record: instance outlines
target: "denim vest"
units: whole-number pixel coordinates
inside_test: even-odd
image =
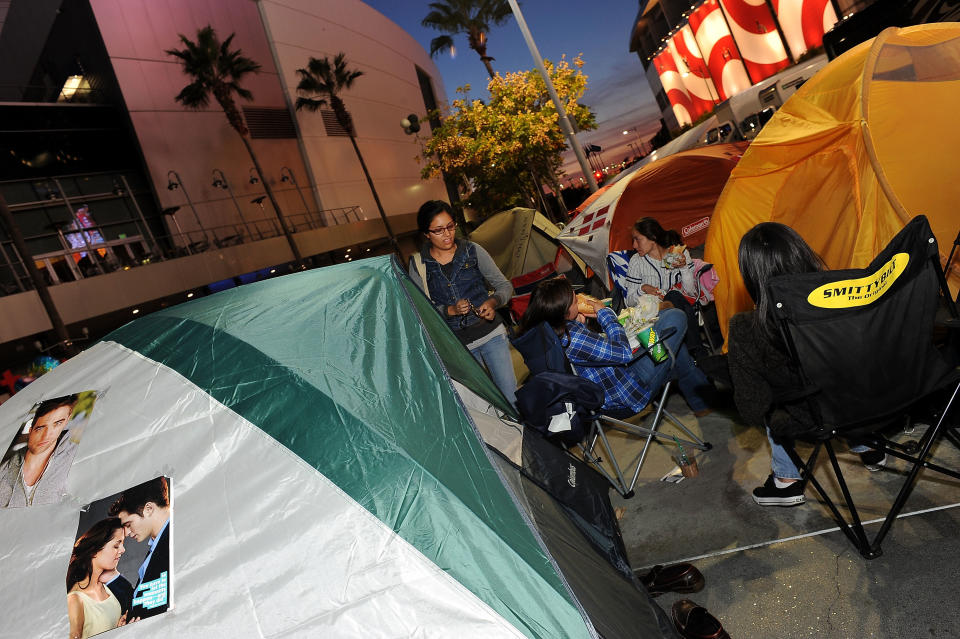
[[[478,307],[489,298],[488,288],[484,278],[478,267],[475,245],[471,242],[457,241],[457,249],[451,264],[453,268],[453,276],[448,279],[444,273],[441,266],[430,254],[429,245],[424,246],[421,253],[426,272],[426,282],[432,303],[439,308],[448,325],[452,330],[457,331],[484,320],[471,313],[463,316],[449,317],[441,308],[452,305],[459,299],[466,299]]]

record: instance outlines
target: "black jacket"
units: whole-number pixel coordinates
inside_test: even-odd
[[[151,617],[166,612],[169,606],[171,589],[169,558],[169,540],[172,524],[171,520],[158,538],[152,555],[144,573],[144,577],[136,585],[131,611],[128,615],[128,620]]]
[[[748,424],[761,427],[768,425],[775,438],[789,438],[810,431],[815,424],[805,400],[794,401],[781,408],[774,409],[776,398],[801,392],[804,386],[798,372],[790,365],[790,359],[780,347],[766,339],[756,324],[756,311],[738,313],[730,320],[728,346],[728,364],[733,385],[735,402],[739,413]]]
[[[594,411],[600,408],[604,400],[604,392],[600,386],[590,381],[572,374],[546,371],[534,376],[517,390],[517,407],[525,424],[534,428],[549,437],[557,437],[568,444],[573,444],[581,440],[585,435]],[[555,434],[547,431],[552,417],[566,412],[566,403],[572,404],[575,412],[571,419],[571,430]]]

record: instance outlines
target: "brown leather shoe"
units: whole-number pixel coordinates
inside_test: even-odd
[[[655,597],[666,592],[693,593],[702,590],[705,582],[703,575],[696,567],[688,563],[682,563],[664,567],[660,565],[655,566],[646,574],[639,577],[651,596]]]
[[[687,599],[683,599],[674,603],[672,607],[672,617],[674,624],[683,639],[730,639],[729,635],[723,628],[721,623],[704,608]]]

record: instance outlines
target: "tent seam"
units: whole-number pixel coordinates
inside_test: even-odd
[[[315,475],[330,489],[346,501],[355,505],[359,516],[367,518],[369,522],[387,532],[393,543],[401,543],[415,554],[422,558],[426,570],[438,576],[458,589],[476,606],[498,620],[518,637],[525,635],[491,606],[454,577],[445,571],[419,549],[361,504],[323,473],[294,452],[288,447],[242,415],[208,393],[204,389],[175,369],[170,367],[120,343],[110,340],[105,340],[101,343],[110,344],[139,358],[162,368],[180,378],[186,384],[206,395],[210,400],[232,415],[254,436],[258,437],[268,445],[280,451],[306,471]],[[236,539],[240,539],[231,520],[231,527]],[[245,592],[253,600],[249,589]],[[312,618],[321,617],[317,615]]]
[[[553,557],[531,519],[514,492],[510,487],[498,465],[494,463],[480,432],[473,419],[453,385],[452,380],[428,332],[424,331],[426,341],[436,357],[445,379],[453,393],[455,400],[469,423],[480,445],[481,449],[516,508],[518,512],[549,562],[558,578],[565,589],[570,600],[576,607],[591,637],[599,638],[599,634],[556,561]],[[403,292],[407,297],[422,326],[422,318],[409,293],[405,287],[401,285]],[[394,257],[390,260],[394,265],[395,271],[407,276]]]

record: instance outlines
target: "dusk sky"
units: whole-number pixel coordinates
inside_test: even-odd
[[[581,144],[592,143],[603,147],[603,159],[610,164],[630,154],[626,141],[638,142],[634,135],[624,136],[622,130],[637,127],[642,138],[649,139],[659,127],[659,112],[636,53],[629,53],[630,28],[638,10],[638,0],[595,0],[591,2],[574,2],[567,0],[521,0],[521,9],[542,56],[555,61],[565,54],[570,59],[581,53],[585,62],[583,70],[588,76],[588,90],[582,102],[590,106],[596,114],[598,129],[577,135]],[[466,36],[455,36],[456,55],[443,54],[433,59],[442,74],[448,101],[454,98],[457,87],[470,83],[472,97],[486,99],[487,73],[477,53],[468,47]],[[492,29],[488,36],[488,54],[495,59],[492,64],[496,71],[502,73],[533,69],[534,63],[516,21],[510,17],[503,25]],[[429,52],[431,39],[442,33],[421,26],[420,22],[429,11],[428,0],[363,0],[411,34]],[[572,152],[568,152],[569,160],[565,167],[571,174],[578,170]]]

